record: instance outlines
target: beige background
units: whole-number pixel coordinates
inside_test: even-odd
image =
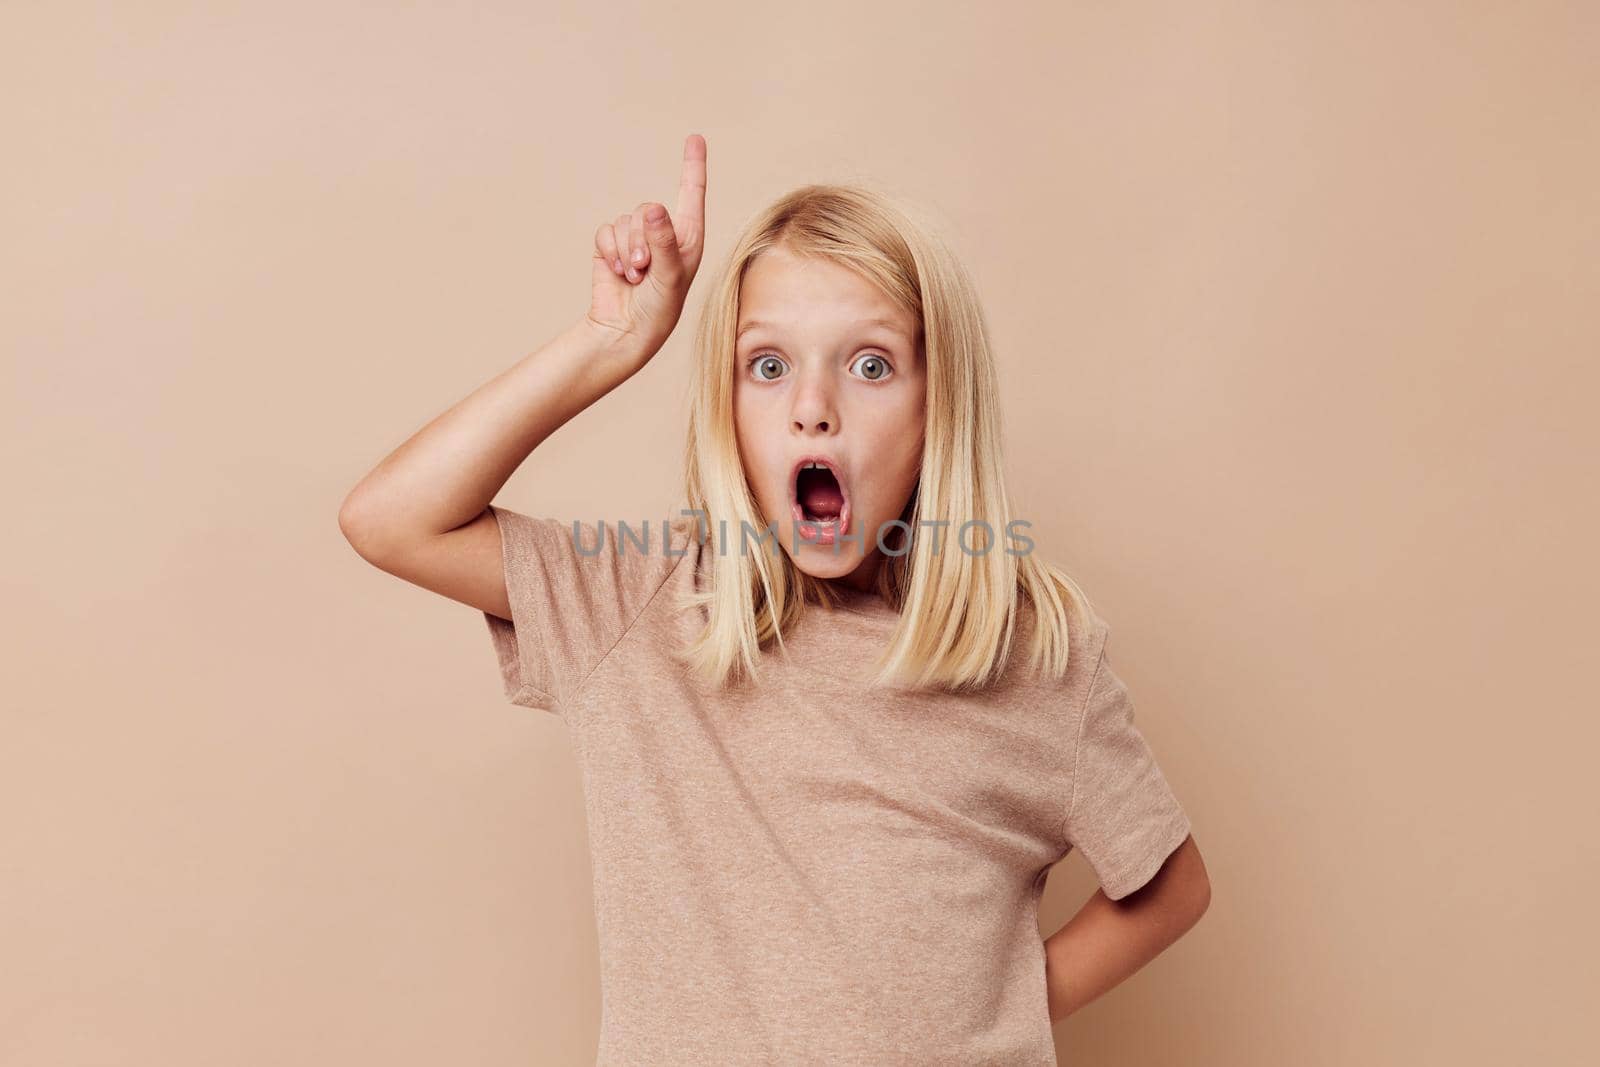
[[[342,495],[405,435],[583,313],[594,226],[644,199],[671,199],[683,135],[709,138],[709,271],[751,211],[801,181],[864,178],[904,192],[943,218],[981,286],[1003,363],[1010,472],[1043,548],[1079,576],[1114,627],[1115,658],[1210,865],[1216,900],[1201,925],[1148,968],[1056,1029],[1063,1063],[1229,1065],[1591,1063],[1598,878],[1595,838],[1596,355],[1600,350],[1600,10],[1593,3],[889,5],[8,4],[0,14],[7,575],[5,721],[0,756],[0,1064],[12,1065],[581,1064],[592,1059],[599,1004],[580,781],[560,722],[504,704],[482,617],[365,565],[338,534]],[[688,352],[682,328],[655,364],[547,442],[497,500],[551,516],[660,516],[677,495]],[[1052,877],[1041,926],[1053,931],[1094,887],[1076,855]]]

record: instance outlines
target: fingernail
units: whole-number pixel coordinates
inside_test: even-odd
[[[613,263],[614,270],[619,274],[624,273],[624,267],[620,258],[614,258]]]
[[[642,263],[644,259],[644,251],[641,249],[635,249],[633,252],[632,259],[635,264]]]
[[[660,222],[665,216],[665,209],[659,205],[652,205],[644,212],[644,217],[647,222],[653,223]]]
[[[630,281],[638,281],[641,276],[637,270],[630,266],[627,270],[627,276]]]

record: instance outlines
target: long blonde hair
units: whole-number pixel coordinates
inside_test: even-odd
[[[1068,609],[1089,615],[1089,598],[1066,573],[1029,552],[1015,554],[999,544],[1014,518],[1002,475],[1000,419],[995,363],[976,290],[956,256],[910,205],[895,196],[860,185],[811,184],[784,195],[747,223],[707,295],[695,339],[691,408],[686,447],[686,496],[701,544],[766,529],[739,457],[733,417],[733,380],[740,286],[753,259],[779,244],[796,255],[822,257],[859,273],[921,321],[927,384],[925,442],[919,482],[901,518],[911,528],[878,569],[878,593],[900,612],[900,620],[872,684],[970,692],[998,679],[1009,658],[1021,600],[1034,607],[1032,668],[1059,677],[1069,663]],[[837,601],[828,584],[799,570],[775,539],[759,538],[756,551],[713,551],[705,582],[684,607],[702,609],[707,624],[682,655],[699,677],[716,685],[757,678],[759,652],[793,625],[809,601],[831,606]],[[964,523],[987,523],[987,549],[978,554],[952,547]],[[924,525],[942,522],[943,546],[931,552]]]

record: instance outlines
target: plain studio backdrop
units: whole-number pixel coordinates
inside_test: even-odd
[[[1210,866],[1215,903],[1195,931],[1123,985],[1055,1028],[1063,1063],[1226,1065],[1590,1063],[1596,980],[1596,479],[1600,277],[1600,8],[1590,3],[489,4],[7,4],[0,14],[0,264],[7,485],[4,721],[0,744],[0,1063],[10,1066],[591,1063],[600,1004],[581,783],[561,722],[505,703],[482,615],[366,565],[336,526],[343,494],[409,433],[584,313],[595,226],[647,198],[673,203],[683,137],[709,139],[708,253],[682,326],[654,363],[546,442],[496,499],[552,518],[660,517],[678,496],[691,321],[734,232],[756,208],[801,182],[863,179],[905,194],[941,218],[983,293],[1003,375],[1008,475],[1041,548],[1080,579],[1114,629],[1114,656]],[[1053,871],[1040,933],[1053,932],[1095,887],[1076,854]]]

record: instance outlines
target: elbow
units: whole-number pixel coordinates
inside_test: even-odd
[[[337,519],[340,533],[360,556],[370,562],[375,562],[376,552],[374,545],[378,526],[363,502],[358,489],[346,496],[339,509]]]
[[[1166,897],[1173,924],[1185,932],[1199,922],[1209,908],[1212,896],[1211,882],[1204,861],[1191,834],[1169,859],[1167,866],[1172,870]]]
[[[1204,862],[1191,835],[1168,856],[1156,873],[1145,885],[1119,900],[1146,908],[1168,932],[1170,942],[1174,941],[1196,925],[1209,908],[1212,894],[1210,881]]]
[[[1183,910],[1187,919],[1187,927],[1191,928],[1198,923],[1210,907],[1212,896],[1211,882],[1203,860],[1191,837],[1185,846],[1189,851],[1184,868]]]
[[[354,544],[359,534],[361,520],[357,502],[357,491],[353,490],[343,499],[338,512],[338,523],[341,534],[349,541]]]
[[[1212,896],[1211,882],[1203,869],[1199,876],[1198,883],[1193,892],[1193,897],[1191,907],[1191,927],[1199,922],[1209,908]]]
[[[353,496],[346,496],[339,509],[337,519],[340,532],[347,540],[353,542],[357,521],[356,514],[352,505]]]

